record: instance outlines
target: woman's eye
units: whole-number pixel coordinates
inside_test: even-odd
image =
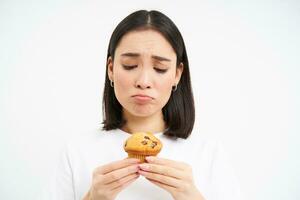
[[[125,70],[130,70],[135,68],[136,67],[138,66],[136,65],[122,65]]]
[[[153,68],[159,73],[165,73],[167,70],[168,69]]]

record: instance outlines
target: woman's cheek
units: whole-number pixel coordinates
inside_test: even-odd
[[[133,87],[131,83],[131,80],[129,76],[123,75],[121,79],[117,79],[118,83],[116,84],[118,84],[118,88],[122,91],[122,89],[124,93],[125,92],[129,90],[130,89],[132,89],[129,87]],[[124,90],[125,89],[127,90]]]
[[[132,85],[130,76],[127,74],[123,72],[118,72],[118,70],[115,74],[114,81],[115,92],[118,99],[121,100],[121,101],[126,99],[126,95],[127,96],[131,94],[127,94],[131,89]]]
[[[161,81],[158,86],[157,89],[158,92],[160,97],[161,97],[162,103],[165,104],[167,103],[170,97],[172,89],[172,80],[167,80],[165,81]]]

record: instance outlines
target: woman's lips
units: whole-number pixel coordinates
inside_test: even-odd
[[[149,96],[145,95],[133,95],[135,96],[131,96],[133,97],[135,102],[137,103],[144,104],[149,102],[153,100],[153,98]]]

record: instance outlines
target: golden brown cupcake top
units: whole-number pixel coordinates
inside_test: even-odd
[[[157,138],[150,132],[135,132],[125,141],[124,146],[124,150],[127,152],[134,152],[138,154],[152,155],[153,154],[154,155],[159,153],[162,147],[162,145],[161,141]]]

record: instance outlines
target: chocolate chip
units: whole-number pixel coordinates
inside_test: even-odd
[[[127,145],[127,142],[126,140],[124,147],[128,146]]]
[[[153,144],[152,142],[151,146],[153,149],[157,144],[157,142],[153,141]]]
[[[144,136],[144,138],[150,140],[150,138],[148,136]]]
[[[147,145],[148,142],[145,140],[144,139],[141,143],[144,145]]]

